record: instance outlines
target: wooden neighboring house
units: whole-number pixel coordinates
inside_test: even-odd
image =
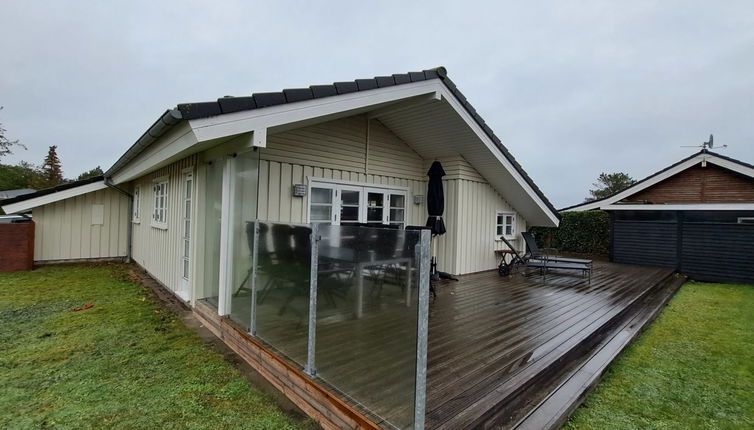
[[[655,173],[620,192],[606,198],[565,208],[564,211],[605,210],[611,215],[611,260],[615,262],[654,265],[674,268],[694,279],[708,281],[754,283],[754,187],[754,166],[704,149],[699,152]]]
[[[372,427],[374,422],[344,403],[345,398],[381,418],[385,427],[423,427],[425,399],[429,234],[404,227],[425,224],[427,217],[427,169],[436,160],[444,166],[446,234],[432,239],[440,270],[458,275],[496,268],[495,250],[502,248],[501,235],[522,244],[518,234],[532,226],[558,226],[557,211],[441,68],[240,97],[225,97],[209,102],[180,104],[161,115],[103,176],[6,200],[1,205],[7,213],[31,212],[37,224],[34,260],[38,263],[112,258],[131,260],[195,310],[208,325],[324,427]],[[395,369],[382,387],[359,392],[320,359],[315,371],[314,334],[322,346],[329,340],[318,328],[343,324],[349,330],[381,319],[392,324],[390,339],[381,340],[363,330],[350,337],[351,342],[381,341],[394,348],[382,365],[407,363]],[[330,362],[378,360],[373,356],[348,356],[362,349],[343,344]],[[397,403],[393,408],[379,409],[376,392]],[[322,379],[338,388],[322,389]],[[396,288],[388,292],[384,285],[392,282]]]

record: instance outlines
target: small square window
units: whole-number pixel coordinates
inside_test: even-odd
[[[509,239],[515,238],[516,231],[515,230],[515,213],[496,212],[496,239],[500,239],[502,237]]]

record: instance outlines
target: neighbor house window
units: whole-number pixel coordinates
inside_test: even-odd
[[[136,185],[134,189],[133,194],[132,217],[132,221],[138,223],[140,220],[140,186]]]
[[[739,217],[737,220],[738,223],[745,224],[754,224],[754,217]]]
[[[503,237],[508,238],[514,238],[515,234],[515,214],[506,212],[496,212],[496,237],[499,238]]]
[[[167,203],[168,183],[167,178],[156,179],[153,185],[153,203],[152,226],[159,228],[167,228]]]

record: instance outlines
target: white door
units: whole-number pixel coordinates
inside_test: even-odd
[[[357,224],[363,221],[361,210],[362,206],[362,198],[363,188],[361,187],[340,185],[336,190],[336,200],[339,204],[339,209],[336,213],[336,217],[335,224],[346,225],[353,224]]]
[[[177,294],[185,300],[189,300],[190,296],[190,274],[191,264],[190,260],[191,242],[192,216],[193,182],[193,172],[185,172],[183,176],[183,186],[181,215],[182,221],[181,226],[182,230],[181,241],[181,256],[180,267],[182,279],[181,280],[181,289]]]

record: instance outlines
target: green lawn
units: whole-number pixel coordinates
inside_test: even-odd
[[[238,370],[209,348],[173,313],[162,309],[141,286],[129,281],[126,276],[127,265],[44,267],[30,272],[0,273],[0,428],[96,428],[293,429],[314,427],[310,421],[283,413],[273,400],[251,385]],[[79,311],[70,309],[91,302],[92,308]]]
[[[689,282],[684,284],[668,306],[650,327],[610,368],[606,377],[566,425],[565,429],[735,429],[754,428],[754,285],[709,284]]]

